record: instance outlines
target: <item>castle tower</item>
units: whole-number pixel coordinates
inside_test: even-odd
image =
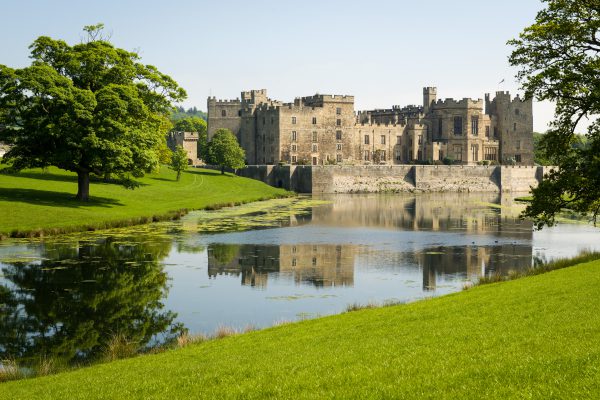
[[[429,110],[432,103],[436,101],[437,95],[437,88],[435,87],[427,87],[423,88],[423,113],[427,114]]]

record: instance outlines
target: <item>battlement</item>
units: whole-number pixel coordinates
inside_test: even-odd
[[[301,101],[305,106],[322,107],[326,103],[345,103],[354,104],[354,96],[346,95],[329,95],[315,94],[314,96],[301,97]]]
[[[432,107],[435,108],[483,108],[484,103],[482,99],[478,99],[464,98],[458,101],[452,98],[448,98],[443,100],[438,100],[432,103]]]
[[[198,141],[198,134],[195,132],[190,132],[176,131],[175,132],[171,132],[170,131],[169,136],[174,139],[177,138],[184,140],[182,141]]]
[[[241,102],[239,98],[233,99],[217,99],[213,96],[214,97],[209,97],[208,100],[209,104],[214,105],[241,105]]]

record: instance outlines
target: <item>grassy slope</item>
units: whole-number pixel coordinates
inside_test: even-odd
[[[567,398],[600,398],[600,314],[598,310],[600,287],[600,261],[595,261],[541,275],[499,284],[486,285],[452,295],[405,305],[355,312],[283,326],[192,346],[160,354],[119,361],[47,377],[0,384],[0,397],[16,399],[147,398],[344,398]]]
[[[80,230],[86,226],[101,227],[107,222],[126,221],[142,217],[158,216],[182,209],[199,209],[210,205],[234,202],[245,202],[268,198],[286,193],[282,190],[273,188],[258,181],[226,175],[222,176],[216,171],[191,169],[183,173],[179,182],[175,182],[175,172],[163,167],[159,173],[148,175],[141,179],[142,186],[134,190],[128,190],[118,184],[92,183],[90,189],[91,201],[87,204],[83,204],[73,199],[77,189],[76,175],[53,168],[47,174],[37,170],[28,170],[15,175],[0,174],[0,234],[6,234],[16,230],[23,231],[48,230],[55,227],[64,230]]]

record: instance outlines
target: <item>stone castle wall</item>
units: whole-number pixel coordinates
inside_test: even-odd
[[[382,165],[338,166],[294,166],[286,165],[280,166],[260,165],[247,167],[238,171],[238,175],[259,180],[276,187],[281,187],[301,193],[358,193],[381,192],[528,192],[532,186],[538,186],[549,167],[513,166],[420,166],[402,165],[398,166]]]

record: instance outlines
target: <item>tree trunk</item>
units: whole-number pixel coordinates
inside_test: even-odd
[[[177,172],[176,181],[179,181],[180,179],[181,172],[179,169]]]
[[[225,166],[223,164],[221,167],[221,174],[224,174],[225,170]]]
[[[78,179],[78,190],[76,198],[81,201],[89,201],[89,182],[90,184],[89,175],[89,171],[77,171]]]

